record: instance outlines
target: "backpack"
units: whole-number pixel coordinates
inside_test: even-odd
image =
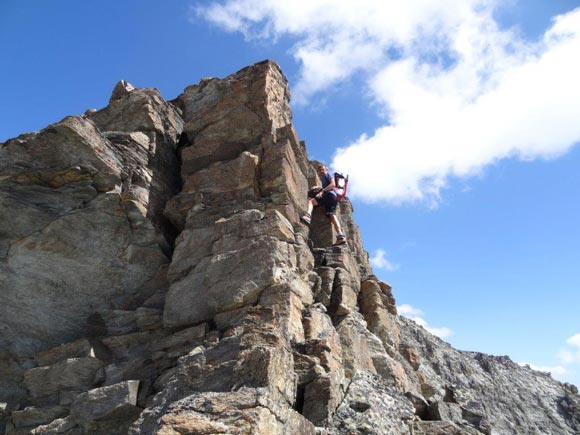
[[[348,181],[348,175],[345,177],[341,172],[335,172],[334,176],[335,190],[337,194],[337,202],[340,202],[347,195]]]

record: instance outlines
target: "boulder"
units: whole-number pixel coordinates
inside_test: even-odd
[[[20,411],[14,411],[12,414],[12,422],[14,427],[18,429],[28,427],[33,427],[49,423],[54,420],[68,415],[68,408],[63,406],[55,406],[53,407],[42,408],[36,407],[28,407]]]
[[[332,314],[336,316],[344,316],[357,311],[357,295],[353,289],[353,288],[347,285],[338,285],[333,289],[330,306],[329,308]]]
[[[457,423],[461,423],[463,420],[461,407],[458,404],[440,401],[430,404],[427,413],[428,420],[438,420],[449,421]]]
[[[24,373],[24,382],[32,398],[37,399],[58,395],[65,391],[71,391],[76,392],[89,390],[104,379],[103,362],[95,358],[87,357],[82,358],[70,358],[59,362],[51,366],[46,366],[30,369]]]
[[[335,333],[332,321],[327,314],[327,310],[322,303],[316,303],[305,310],[303,319],[305,335],[306,339],[310,340],[315,339],[324,339]]]
[[[327,308],[330,306],[336,269],[329,267],[318,267],[316,270],[320,278],[320,290],[315,294],[316,302],[320,302]]]
[[[89,357],[93,358],[102,356],[105,351],[99,348],[99,342],[92,342],[87,339],[83,338],[41,352],[35,356],[35,360],[38,366],[50,366],[64,360],[76,358],[84,358]]]
[[[185,178],[181,192],[169,201],[165,210],[165,214],[178,228],[183,228],[187,217],[191,209],[198,211],[203,209],[245,200],[257,200],[260,195],[258,183],[258,173],[259,157],[244,150],[237,158],[224,162],[216,162],[208,167],[189,175]]]
[[[390,356],[394,357],[399,348],[400,338],[400,331],[396,319],[396,315],[391,312],[389,307],[394,304],[394,300],[389,292],[385,293],[386,288],[381,286],[381,282],[373,277],[362,281],[360,296],[360,309],[365,319],[370,330],[381,339]],[[409,358],[414,358],[412,365],[417,365],[419,356],[418,354],[413,357],[409,356]],[[385,286],[390,289],[386,283]]]
[[[169,144],[176,146],[183,127],[183,121],[178,111],[174,106],[163,99],[158,90],[137,88],[122,79],[114,88],[107,107],[89,114],[89,118],[96,124],[101,131],[118,132],[133,132],[156,133],[162,137]]]
[[[265,290],[260,297],[260,305],[268,308],[272,308],[279,317],[281,333],[292,342],[303,342],[305,337],[302,321],[302,310],[312,302],[312,296],[307,286],[300,280],[296,280],[291,283],[276,284],[269,287]]]
[[[305,386],[303,411],[302,412],[305,417],[316,426],[328,426],[332,420],[335,411],[342,399],[342,395],[336,378],[336,374],[332,375],[326,374],[317,378]]]
[[[420,433],[426,435],[478,435],[482,433],[475,429],[447,421],[420,421],[414,423],[413,427],[416,432],[414,433]]]
[[[20,363],[14,358],[0,352],[0,415],[19,408],[20,403],[26,399],[27,391],[23,383],[25,368],[24,364]]]
[[[208,256],[194,255],[195,261],[181,261],[179,267],[187,269],[180,273],[173,270],[172,274],[176,276],[185,275],[172,284],[167,295],[164,313],[164,325],[170,327],[204,322],[221,312],[233,310],[256,302],[263,290],[288,278],[295,265],[294,251],[290,249],[288,242],[293,240],[292,227],[280,213],[273,211],[265,214],[257,210],[246,210],[215,222],[211,235],[207,234],[202,247]],[[177,246],[176,251],[176,261],[180,262],[180,254],[189,257],[188,252]],[[185,238],[178,242],[188,244]]]
[[[47,424],[42,425],[38,426],[30,432],[34,435],[52,435],[59,434],[76,435],[80,435],[83,433],[82,429],[78,426],[76,422],[71,416],[68,416],[64,418],[59,418],[52,421]]]
[[[159,426],[155,433],[170,435],[188,433],[228,433],[250,433],[260,435],[283,433],[291,435],[312,435],[316,433],[313,425],[295,411],[279,407],[268,395],[265,389],[244,388],[236,392],[218,393],[199,393],[185,398],[173,404],[165,415],[160,419]]]
[[[368,332],[366,328],[366,324],[359,313],[355,313],[347,315],[342,319],[335,328],[339,335],[342,347],[344,369],[346,377],[351,379],[357,371],[368,371],[372,373],[376,373],[368,340],[365,336]]]
[[[338,408],[334,417],[333,424],[337,434],[362,433],[404,435],[410,434],[409,423],[413,423],[414,411],[413,405],[400,393],[387,386],[380,378],[367,372],[356,372],[353,376],[344,399]]]
[[[137,395],[139,387],[139,381],[133,380],[99,388],[93,389],[79,395],[72,404],[70,413],[73,418],[82,425],[86,426],[93,421],[136,417],[141,410],[136,407],[137,401]]]
[[[258,149],[264,134],[270,135],[279,128],[291,123],[291,117],[287,81],[276,64],[269,60],[244,69],[222,80],[216,79],[202,80],[200,84],[187,87],[181,95],[175,100],[175,104],[182,110],[185,123],[184,130],[191,144],[182,151],[182,172],[186,175],[208,166],[212,163],[229,160],[235,157],[245,150]]]
[[[163,148],[144,150],[135,140],[120,148],[103,135],[93,122],[83,117],[69,117],[37,133],[24,135],[6,142],[0,149],[0,283],[3,290],[0,311],[4,332],[0,338],[0,348],[20,357],[33,355],[37,352],[83,336],[86,319],[95,313],[138,303],[153,294],[163,282],[158,273],[168,261],[162,231],[156,229],[148,217],[154,213],[147,195],[131,192],[126,181],[139,170],[149,173],[135,181],[144,193],[152,187],[155,178],[147,165]],[[16,220],[2,214],[9,213],[20,216]],[[170,165],[160,164],[160,169],[167,171]],[[8,309],[18,305],[18,310]]]

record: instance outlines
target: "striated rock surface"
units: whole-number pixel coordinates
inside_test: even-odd
[[[557,382],[548,375],[515,364],[508,358],[455,350],[414,323],[398,315],[390,286],[373,276],[348,199],[341,203],[338,212],[349,241],[347,246],[331,247],[334,234],[322,212],[315,211],[310,229],[299,222],[309,185],[316,184],[316,162],[310,162],[293,126],[286,79],[276,64],[266,60],[223,79],[204,79],[168,103],[155,89],[140,89],[119,81],[106,108],[67,118],[37,133],[25,134],[0,146],[0,433],[25,434],[580,434],[580,400],[576,387]]]

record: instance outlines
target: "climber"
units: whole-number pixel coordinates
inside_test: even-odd
[[[320,205],[324,205],[326,211],[326,215],[329,219],[337,234],[337,239],[333,246],[341,245],[346,243],[346,238],[343,232],[339,221],[336,215],[337,197],[335,182],[334,178],[329,174],[328,169],[325,165],[321,165],[317,168],[317,172],[322,182],[322,186],[316,186],[310,189],[309,193],[308,210],[301,218],[301,221],[307,225],[311,224],[311,215],[314,207]]]

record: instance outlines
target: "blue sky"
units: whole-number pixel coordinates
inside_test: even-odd
[[[139,87],[157,87],[168,100],[178,95],[186,86],[209,76],[222,77],[267,57],[280,63],[292,86],[295,128],[308,147],[310,155],[350,174],[355,216],[378,275],[392,285],[401,311],[441,335],[457,348],[510,356],[516,361],[551,370],[556,378],[580,385],[580,229],[580,82],[580,2],[567,0],[540,1],[449,0],[405,2],[316,0],[288,2],[245,0],[213,2],[177,0],[137,0],[100,2],[3,0],[0,4],[0,141],[43,127],[66,116],[105,106],[116,82],[122,78]]]

